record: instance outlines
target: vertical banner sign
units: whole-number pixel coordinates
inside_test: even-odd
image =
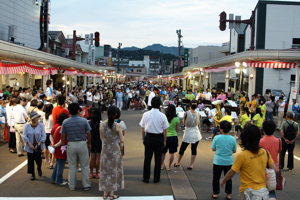
[[[109,55],[109,66],[112,66],[112,52],[110,50]]]
[[[189,51],[190,50],[186,49],[184,51],[184,67],[187,67],[188,65]]]
[[[88,45],[89,45],[89,34],[85,34],[85,44]]]
[[[288,111],[292,111],[293,98],[294,99],[298,100],[297,99],[297,93],[298,95],[297,91],[297,87],[292,87],[291,89],[289,101],[288,104],[289,102],[288,107]]]

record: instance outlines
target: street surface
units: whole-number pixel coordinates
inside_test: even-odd
[[[79,171],[77,174],[78,181],[76,191],[70,191],[67,186],[58,187],[50,183],[50,178],[53,171],[47,168],[48,164],[43,159],[43,167],[42,165],[43,174],[42,178],[37,177],[36,181],[30,181],[30,176],[27,172],[26,157],[17,157],[17,155],[9,153],[7,144],[0,146],[0,200],[15,197],[91,197],[89,200],[98,199],[93,197],[100,197],[104,194],[98,190],[98,179],[91,179],[92,187],[91,191],[84,191],[81,182],[81,177]],[[142,142],[141,129],[139,123],[142,116],[141,111],[123,111],[121,117],[127,126],[125,137],[125,155],[123,161],[125,180],[125,190],[115,192],[121,196],[121,199],[143,199],[142,197],[155,200],[154,195],[159,199],[173,199],[169,196],[176,198],[172,189],[173,177],[171,182],[166,170],[162,170],[161,177],[161,182],[153,184],[153,167],[152,174],[149,184],[143,183],[142,180],[144,152],[144,148]],[[193,191],[198,199],[202,200],[211,199],[212,191],[212,170],[214,153],[210,149],[211,142],[204,139],[212,134],[202,132],[202,139],[198,146],[198,154],[192,171],[186,169],[190,161],[191,152],[189,146],[181,162],[183,173],[187,177]],[[284,191],[276,191],[278,199],[299,199],[298,181],[300,170],[300,149],[299,144],[300,140],[298,139],[294,154],[298,159],[294,159],[295,166],[292,172],[283,171],[283,175],[286,179],[287,183],[286,187]],[[240,184],[239,173],[233,179],[233,199],[237,199]],[[225,199],[226,194],[222,188],[218,199]],[[67,180],[68,176],[68,166],[67,164],[64,173],[64,179]],[[181,143],[183,132],[179,131],[179,146]],[[173,168],[173,174],[181,170]],[[279,137],[279,133],[277,130],[274,136]],[[102,113],[102,118],[106,119],[106,114]],[[237,153],[241,151],[239,145]],[[20,169],[14,169],[19,166]],[[46,198],[37,198],[40,199],[48,199]],[[10,171],[12,175],[9,177]],[[15,173],[11,172],[13,169]]]

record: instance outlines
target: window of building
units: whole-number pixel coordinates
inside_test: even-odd
[[[300,38],[293,38],[293,44],[300,44]]]
[[[295,80],[295,75],[291,75],[291,82],[294,82]]]
[[[131,69],[131,72],[133,72],[133,69]]]
[[[132,66],[135,66],[133,63]]]

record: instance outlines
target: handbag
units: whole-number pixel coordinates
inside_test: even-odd
[[[269,163],[268,165],[269,158],[269,154],[267,150],[265,148],[265,150],[267,154],[268,159],[267,162],[267,166],[265,170],[266,178],[266,188],[270,191],[272,191],[276,189],[276,175],[274,170],[269,168]]]
[[[280,156],[279,157],[279,169],[277,173],[276,174],[276,179],[277,183],[276,190],[283,190],[285,186],[286,182],[285,178],[282,176],[281,169],[281,161]],[[279,139],[278,138],[279,142],[279,150],[282,149],[281,148],[281,140]],[[280,155],[280,152],[281,151],[279,151],[279,156]]]

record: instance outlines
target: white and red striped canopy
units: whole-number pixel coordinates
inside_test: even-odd
[[[41,68],[31,65],[27,63],[17,64],[10,64],[0,63],[0,74],[6,75],[7,74],[14,74],[22,72],[26,72],[35,75],[43,75],[43,76],[51,74],[49,73],[51,72],[47,69]]]
[[[254,61],[250,61],[252,62],[247,62],[247,66],[251,67],[262,68],[271,68],[282,69],[286,69],[295,68],[297,64],[298,63],[284,62],[270,62],[272,61],[268,62],[269,61],[264,62]]]

